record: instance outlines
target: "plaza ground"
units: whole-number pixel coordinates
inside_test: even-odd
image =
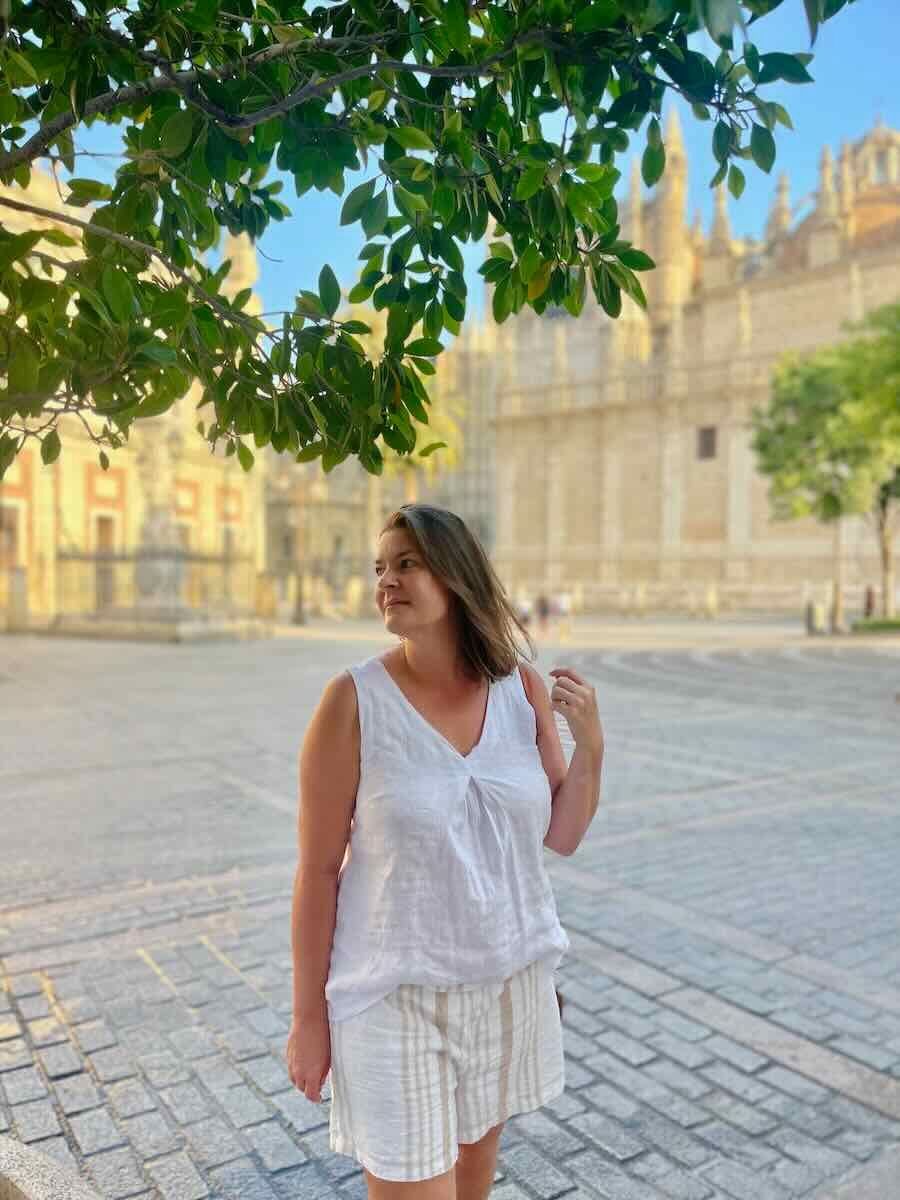
[[[560,913],[573,947],[558,976],[565,996],[567,1092],[552,1106],[507,1122],[492,1199],[501,1200],[791,1200],[889,1200],[900,1159],[900,640],[805,637],[799,620],[580,619],[560,646],[556,632],[539,646],[539,668],[570,664],[597,686],[607,743],[602,805],[585,842],[571,859],[546,853]],[[328,1103],[310,1104],[289,1082],[283,1057],[291,1006],[290,903],[296,852],[296,758],[303,730],[327,679],[390,643],[375,622],[316,622],[258,642],[174,646],[12,636],[0,640],[0,1129],[72,1165],[112,1200],[279,1200],[365,1196],[358,1164],[327,1149]]]

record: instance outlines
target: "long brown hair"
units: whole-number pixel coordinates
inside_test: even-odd
[[[446,509],[428,504],[403,504],[389,516],[381,532],[406,529],[416,542],[429,569],[450,591],[454,598],[463,657],[472,675],[492,681],[509,675],[518,665],[520,657],[535,658],[534,644],[518,617],[480,541],[458,515]],[[524,639],[528,652],[524,656],[516,638],[516,631]]]

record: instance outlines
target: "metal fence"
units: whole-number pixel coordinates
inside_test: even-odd
[[[64,616],[140,617],[146,619],[204,619],[251,616],[256,608],[256,567],[250,555],[209,555],[178,547],[163,547],[129,552],[98,552],[60,551],[57,555],[57,615]]]

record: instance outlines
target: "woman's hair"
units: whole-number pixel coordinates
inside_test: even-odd
[[[415,540],[428,567],[452,593],[464,659],[473,676],[493,680],[504,677],[517,667],[522,653],[516,639],[516,630],[525,639],[529,660],[535,657],[533,642],[519,619],[481,543],[459,516],[449,510],[427,504],[416,503],[403,505],[389,516],[381,532],[405,528]]]

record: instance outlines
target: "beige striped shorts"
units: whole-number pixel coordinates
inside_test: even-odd
[[[552,971],[538,960],[500,983],[462,984],[442,989],[406,983],[355,1016],[330,1025],[331,1073],[330,1149],[354,1157],[376,1178],[395,1181],[421,1181],[451,1170],[458,1156],[458,1143],[472,1143],[513,1114],[534,1110],[562,1095],[565,1086],[562,1030]]]

